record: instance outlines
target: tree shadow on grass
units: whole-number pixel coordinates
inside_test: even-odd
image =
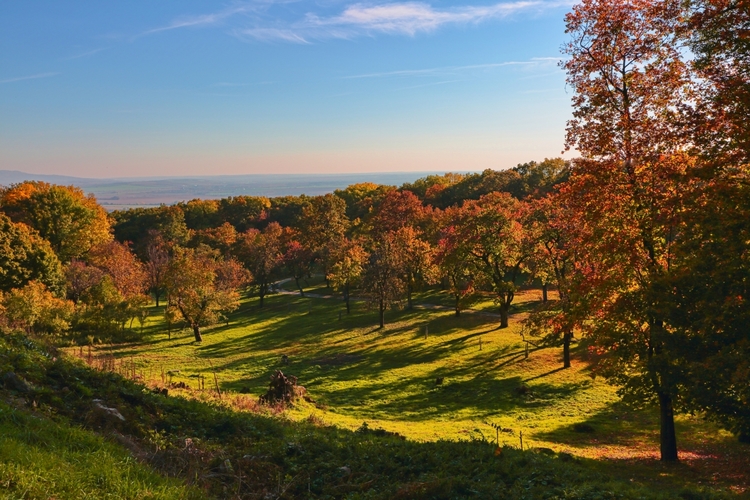
[[[535,380],[546,377],[551,375],[562,371],[566,369],[567,368],[561,367],[557,367],[559,368],[554,369],[542,374],[531,377],[524,380],[527,382]]]
[[[673,463],[659,461],[659,412],[656,404],[639,410],[619,401],[610,404],[602,410],[580,421],[536,436],[542,439],[568,447],[572,451],[597,459],[598,465],[603,472],[616,476],[629,478],[633,482],[651,485],[662,483],[670,483],[679,487],[685,486],[700,487],[707,485],[712,488],[721,487],[747,491],[750,486],[750,447],[743,445],[727,433],[721,433],[716,425],[696,417],[677,418],[676,422],[679,462]]]

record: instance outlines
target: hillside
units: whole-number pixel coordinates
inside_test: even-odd
[[[198,495],[187,489],[177,489],[143,469],[148,467],[165,475],[176,475],[211,496],[223,498],[555,498],[697,498],[719,498],[718,493],[700,492],[666,482],[661,492],[610,475],[591,461],[543,449],[522,452],[512,446],[498,447],[482,439],[420,443],[363,425],[355,432],[323,425],[315,418],[296,423],[265,410],[260,413],[236,412],[215,399],[204,402],[159,394],[113,373],[100,372],[58,356],[16,334],[0,336],[0,358],[5,382],[0,445],[4,451],[0,489],[7,497],[46,498],[79,498],[90,482],[95,481],[88,494],[93,497],[97,491],[120,498],[186,498]],[[76,462],[64,479],[41,486],[34,477],[50,477],[66,461]],[[96,410],[96,403],[120,411],[124,420]],[[126,459],[131,469],[122,466],[123,446],[143,465]],[[109,442],[77,428],[79,424],[95,431]],[[8,379],[24,380],[12,388]],[[113,459],[96,454],[103,448]],[[23,452],[14,451],[23,443]]]

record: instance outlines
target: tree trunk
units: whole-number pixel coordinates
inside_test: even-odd
[[[379,308],[379,324],[380,328],[384,328],[384,318],[385,306],[383,302],[384,301],[380,301]]]
[[[157,290],[155,290],[154,295],[155,297],[155,301],[156,307],[159,307],[159,291]]]
[[[509,305],[503,304],[500,307],[500,313],[501,319],[500,324],[500,328],[507,328],[509,323],[508,322],[508,313]]]
[[[299,278],[295,277],[295,281],[298,289],[300,292],[301,296],[305,297],[304,296],[304,292],[303,289],[300,284]]]
[[[570,357],[570,348],[571,340],[573,335],[572,332],[565,332],[563,336],[563,356],[564,368],[570,368],[571,364]]]
[[[348,286],[346,286],[343,291],[346,308],[347,315],[350,314],[350,295],[349,293]]]
[[[196,342],[202,342],[202,336],[200,332],[200,328],[199,325],[194,325],[193,328],[195,339]]]
[[[262,284],[259,288],[259,294],[260,302],[259,307],[262,308],[264,303],[264,297],[266,293],[266,286]]]
[[[677,461],[678,457],[672,400],[670,396],[660,391],[658,395],[660,406],[660,421],[661,425],[660,436],[660,449],[662,461]]]
[[[548,301],[548,286],[545,282],[542,286],[542,302],[545,303]]]
[[[455,316],[458,317],[460,316],[460,306],[459,308],[460,301],[460,297],[457,293],[455,296]]]
[[[413,309],[412,296],[412,287],[409,283],[409,285],[407,285],[407,307],[408,311]]]

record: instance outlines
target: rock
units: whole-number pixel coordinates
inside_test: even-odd
[[[347,476],[351,474],[351,469],[347,466],[341,466],[343,467],[339,467],[338,470],[341,474],[343,476]]]
[[[126,421],[124,417],[117,409],[106,406],[102,400],[97,399],[93,400],[93,406],[90,418],[93,424],[97,424],[100,426],[106,426],[115,424],[119,424]]]
[[[225,472],[230,474],[234,474],[234,469],[229,459],[225,459],[223,463],[222,468]]]
[[[27,381],[22,377],[18,375],[13,372],[7,372],[2,378],[4,386],[9,389],[14,390],[18,392],[24,393],[28,393],[33,391],[33,386]]]

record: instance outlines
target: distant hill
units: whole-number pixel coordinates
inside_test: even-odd
[[[274,197],[278,196],[306,194],[311,196],[329,193],[355,183],[368,182],[397,186],[430,175],[445,172],[394,172],[339,174],[264,174],[172,177],[142,177],[97,179],[58,175],[32,174],[18,171],[0,170],[0,185],[8,185],[28,180],[37,180],[56,184],[75,185],[96,196],[100,203],[110,210],[141,206],[156,206],[194,199],[215,199],[243,195]]]
[[[0,170],[0,185],[8,185],[25,181],[26,180],[35,180],[58,184],[84,186],[95,184],[101,180],[97,179],[83,178],[78,177],[59,175],[31,174],[24,172],[12,170]]]

